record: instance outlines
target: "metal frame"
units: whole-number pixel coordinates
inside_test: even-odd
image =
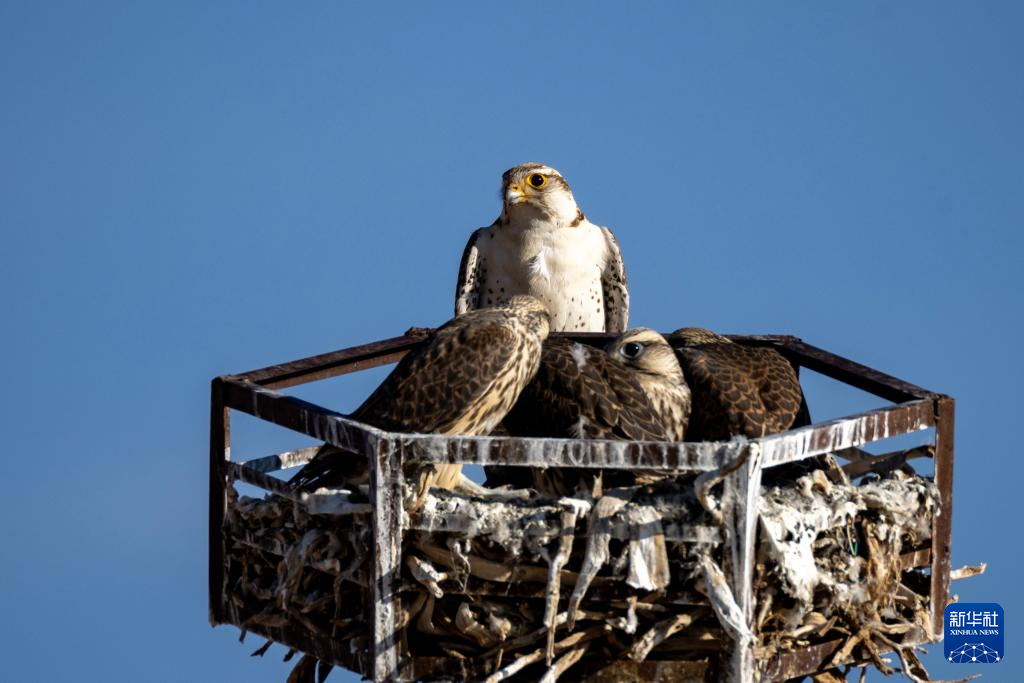
[[[396,624],[400,608],[397,581],[400,571],[402,462],[408,458],[439,463],[663,469],[685,472],[711,471],[741,453],[745,462],[727,481],[746,503],[726,512],[725,523],[729,577],[740,608],[751,618],[757,497],[762,470],[809,457],[860,446],[884,438],[935,428],[934,478],[941,495],[941,507],[934,518],[931,552],[908,554],[908,566],[931,566],[931,640],[941,639],[943,612],[947,601],[950,576],[954,399],[916,386],[788,336],[732,336],[736,342],[777,348],[796,368],[804,367],[893,402],[894,405],[747,441],[687,443],[473,437],[441,437],[384,432],[314,404],[281,393],[276,390],[397,361],[424,339],[425,331],[213,380],[211,389],[209,622],[239,624],[227,599],[224,572],[227,540],[223,532],[227,485],[238,479],[292,498],[302,495],[288,484],[263,473],[269,468],[230,461],[230,410],[236,410],[369,457],[370,466],[370,515],[375,535],[371,619],[374,629],[370,662],[364,673],[376,681],[399,681],[419,668],[416,661],[400,663]],[[825,664],[842,643],[835,641],[783,655],[767,665],[770,681],[813,673]],[[261,634],[332,661],[354,663],[353,656],[329,644],[309,642],[295,633],[278,631]],[[735,647],[728,679],[742,682],[753,680],[754,662],[752,647]],[[614,335],[594,333],[565,334],[583,343],[602,343]]]

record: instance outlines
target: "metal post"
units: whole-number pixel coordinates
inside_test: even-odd
[[[753,596],[752,585],[756,553],[755,543],[757,527],[757,514],[762,472],[761,447],[757,444],[746,444],[740,455],[745,457],[743,464],[726,479],[723,495],[724,519],[727,536],[728,577],[733,595],[749,629],[753,632]],[[734,644],[726,678],[730,683],[752,683],[755,673],[754,642],[737,640]]]
[[[375,683],[390,683],[399,679],[397,637],[397,625],[400,608],[400,598],[396,588],[400,567],[402,503],[402,451],[391,440],[376,439],[369,455],[370,493],[374,536],[372,598],[371,616],[373,627],[372,650],[372,675]]]
[[[935,400],[936,422],[934,469],[935,483],[941,495],[941,507],[936,513],[933,519],[931,585],[932,637],[937,640],[943,637],[944,611],[947,603],[950,580],[953,486],[954,421],[955,403],[952,398],[943,396]]]
[[[223,522],[226,509],[225,493],[228,482],[224,465],[225,461],[230,459],[230,436],[229,411],[224,405],[221,379],[213,379],[211,391],[210,450],[209,475],[209,575],[209,619],[212,624],[222,623],[224,619],[223,609],[225,546],[223,532]]]

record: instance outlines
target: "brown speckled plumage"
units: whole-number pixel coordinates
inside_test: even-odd
[[[455,318],[436,330],[420,347],[406,355],[384,381],[350,417],[387,431],[454,435],[487,435],[500,423],[538,367],[542,341],[547,337],[549,328],[546,307],[533,297],[519,296],[502,306],[471,311]],[[307,489],[365,482],[365,462],[327,445],[291,481]],[[424,490],[432,484],[449,489],[460,480],[461,466],[440,466],[434,476],[419,487]]]
[[[796,372],[787,360],[774,349],[741,345],[711,331],[701,328],[681,328],[667,337],[677,347],[677,355],[693,394],[693,404],[687,436],[687,441],[708,441],[727,440],[738,435],[754,438],[792,428],[801,408],[803,396]]]
[[[551,338],[544,343],[539,369],[503,422],[510,436],[669,441],[682,440],[690,407],[690,394],[671,348],[659,334],[643,328],[626,331],[602,350],[561,338]],[[581,472],[556,470],[536,473],[534,483],[544,494],[570,495]],[[627,358],[621,351],[629,343],[639,344],[643,351],[635,358]]]

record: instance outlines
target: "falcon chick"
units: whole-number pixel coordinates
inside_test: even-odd
[[[489,434],[503,419],[538,368],[543,340],[548,337],[549,323],[547,307],[533,296],[514,296],[504,305],[469,312],[456,317],[432,333],[419,348],[407,354],[383,382],[350,417],[355,420],[392,432],[479,436]],[[292,482],[307,490],[328,486],[365,483],[368,475],[366,460],[325,444],[308,464],[293,477]],[[419,481],[417,504],[431,485],[451,489],[462,480],[461,465],[438,465]]]
[[[693,394],[693,404],[687,434],[687,441],[722,441],[741,434],[751,439],[792,428],[799,417],[808,422],[803,396],[797,375],[790,363],[777,351],[771,348],[747,346],[735,343],[723,336],[703,328],[681,328],[667,337],[677,348],[676,353]]]
[[[549,307],[552,331],[597,331],[622,332],[627,327],[629,303],[625,271],[619,246],[611,231],[589,222],[577,205],[568,183],[557,170],[539,163],[526,163],[507,170],[502,177],[503,208],[500,215],[490,227],[477,229],[469,239],[461,260],[456,291],[455,314],[501,304],[517,293],[537,296]]]
[[[682,441],[690,410],[690,392],[673,350],[661,335],[647,328],[634,328],[610,341],[604,351],[562,338],[550,338],[544,343],[539,369],[503,422],[510,434],[516,436],[629,440]],[[534,473],[534,486],[543,493],[551,495],[572,495],[574,482],[584,478],[581,472],[556,468]],[[495,471],[495,480],[515,474]]]

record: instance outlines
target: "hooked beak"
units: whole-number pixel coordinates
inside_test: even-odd
[[[518,204],[526,200],[526,196],[522,187],[517,184],[510,184],[506,190],[506,202],[510,205]]]

